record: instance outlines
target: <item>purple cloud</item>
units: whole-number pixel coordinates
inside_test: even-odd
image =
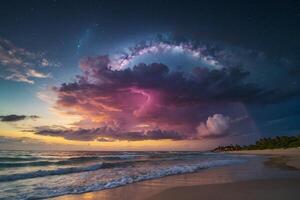
[[[123,132],[120,130],[115,130],[108,127],[104,127],[92,129],[79,129],[75,130],[71,129],[54,129],[50,127],[38,127],[35,133],[39,135],[49,136],[62,137],[69,140],[90,141],[94,141],[96,140],[102,142],[109,142],[118,140],[120,141],[124,140],[129,141],[155,140],[167,139],[174,140],[179,140],[186,139],[186,136],[178,133],[174,131],[165,131],[157,129],[158,130],[151,130],[140,132]]]

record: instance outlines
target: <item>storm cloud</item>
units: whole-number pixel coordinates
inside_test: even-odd
[[[93,57],[86,57],[80,60],[80,66],[82,74],[76,76],[75,81],[63,84],[52,89],[57,96],[54,108],[69,115],[81,116],[81,121],[74,123],[75,129],[64,129],[60,130],[46,129],[38,129],[35,134],[53,136],[60,136],[66,139],[88,141],[95,140],[104,142],[118,140],[152,140],[163,139],[180,140],[225,137],[233,133],[251,132],[255,129],[251,116],[240,122],[236,122],[232,125],[231,120],[249,116],[247,109],[248,106],[258,107],[277,104],[300,94],[299,87],[287,87],[277,82],[273,84],[266,83],[263,79],[257,79],[260,68],[254,64],[265,62],[265,56],[258,52],[227,48],[223,49],[213,45],[202,46],[187,42],[171,42],[161,41],[152,43],[138,45],[131,49],[131,53],[117,58],[112,56],[104,55]],[[156,52],[170,51],[187,53],[203,61],[201,65],[183,70],[179,70],[161,63],[140,63],[131,67],[127,64],[140,55]],[[246,60],[255,60],[255,62],[247,62],[243,64],[239,58]]]
[[[239,104],[265,104],[276,95],[275,90],[268,90],[247,81],[251,73],[238,66],[219,69],[210,69],[203,67],[196,67],[189,73],[171,70],[168,66],[160,63],[144,64],[142,63],[133,67],[120,70],[112,69],[110,57],[106,56],[88,57],[81,60],[80,65],[83,74],[77,77],[77,81],[70,83],[65,83],[58,87],[53,88],[57,96],[55,108],[72,115],[80,115],[84,121],[76,124],[93,124],[93,127],[73,129],[38,129],[35,134],[60,137],[71,140],[93,141],[130,140],[130,141],[168,139],[174,140],[195,139],[206,137],[220,137],[225,136],[227,115],[232,115],[236,118],[247,114]],[[225,113],[226,117],[221,114],[213,115],[217,113]],[[230,106],[230,113],[226,108]]]
[[[25,115],[17,115],[11,114],[13,115],[6,115],[0,116],[0,121],[3,122],[14,122],[23,120],[28,119],[35,119],[40,117],[36,115],[27,116]]]
[[[36,130],[36,134],[40,135],[49,136],[62,137],[68,140],[88,141],[92,141],[96,140],[100,142],[110,142],[118,140],[121,141],[125,140],[128,141],[156,140],[166,139],[175,140],[180,140],[187,139],[185,135],[180,134],[174,131],[163,131],[158,129],[156,130],[150,130],[142,132],[123,132],[120,130],[115,130],[108,127],[104,127],[92,129],[79,129],[75,130],[71,129],[54,129],[50,127],[38,127]]]

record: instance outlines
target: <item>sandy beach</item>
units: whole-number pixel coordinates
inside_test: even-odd
[[[203,185],[183,187],[175,187],[164,191],[147,199],[148,200],[165,200],[169,199],[176,200],[182,200],[180,199],[191,200],[197,199],[226,200],[240,199],[247,200],[277,200],[288,199],[286,200],[298,199],[300,194],[300,178],[292,178],[286,179],[282,179],[258,180],[244,181],[240,181],[232,183],[218,184]],[[270,158],[263,163],[268,167],[273,167],[278,168],[281,170],[293,170],[300,173],[300,148],[293,148],[289,149],[259,150],[240,151],[228,152],[233,154],[254,155],[264,155]]]
[[[241,200],[239,199],[248,200],[267,200],[298,199],[300,194],[300,179],[286,179],[281,180],[268,180],[250,181],[230,183],[198,186],[181,187],[173,188],[164,191],[160,193],[149,198],[148,200],[165,200],[169,199],[176,200],[183,200],[181,199],[190,200],[200,199],[221,200]]]
[[[140,182],[112,189],[86,193],[78,195],[68,195],[55,198],[57,200],[74,200],[83,199],[92,200],[96,199],[107,200],[120,200],[124,199],[139,200],[155,200],[207,199],[217,200],[238,199],[265,199],[297,199],[300,194],[300,173],[299,169],[300,153],[300,148],[295,149],[286,149],[250,151],[230,152],[231,154],[244,155],[251,158],[247,163],[204,170],[195,173],[171,176],[163,178]]]

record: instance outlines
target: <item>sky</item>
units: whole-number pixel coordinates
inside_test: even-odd
[[[20,1],[11,0],[2,2],[0,11],[0,148],[6,150],[32,149],[38,150],[209,150],[219,145],[236,144],[249,144],[261,137],[272,137],[280,135],[297,135],[300,131],[300,22],[300,3],[296,1],[187,1],[154,0],[150,1],[91,1],[68,0]]]

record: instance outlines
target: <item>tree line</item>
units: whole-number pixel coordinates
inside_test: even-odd
[[[213,150],[214,152],[227,151],[249,150],[257,150],[270,149],[285,148],[300,147],[300,135],[296,136],[279,136],[271,138],[262,138],[256,141],[256,143],[254,144],[239,146],[241,145],[234,145],[220,146],[216,148]]]

